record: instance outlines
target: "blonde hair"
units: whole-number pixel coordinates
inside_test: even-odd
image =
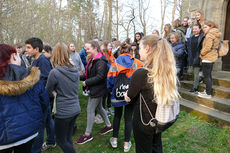
[[[180,41],[180,37],[178,33],[177,32],[173,32],[171,33],[170,34],[170,38],[172,35],[176,38],[176,42],[179,42]]]
[[[163,39],[158,36],[154,35],[149,35],[143,38],[142,38],[141,42],[144,48],[148,46],[150,48],[149,52],[147,56],[146,62],[144,67],[148,70],[148,82],[151,86],[153,90],[154,94],[154,98],[156,103],[162,105],[171,104],[172,101],[178,100],[180,96],[177,89],[177,85],[178,81],[177,77],[176,64],[175,60],[174,55],[170,46],[166,39]]]
[[[73,63],[72,65],[69,59],[70,57],[69,58],[68,48],[65,43],[60,42],[55,45],[51,59],[51,63],[53,67],[60,66],[69,66],[74,67]]]
[[[181,22],[180,19],[176,19],[173,23],[173,28],[175,29],[181,26]]]
[[[200,9],[201,10],[197,10],[196,13],[199,13],[201,16],[200,20],[198,22],[195,18],[195,24],[200,24],[203,29],[205,18],[204,11]]]
[[[215,22],[211,21],[206,21],[205,20],[204,25],[206,25],[212,28],[218,28],[218,26]]]
[[[170,24],[165,24],[164,28],[165,30],[165,27],[168,27],[169,30],[168,31],[164,33],[164,38],[168,40],[170,36],[171,31],[172,33],[172,28]]]

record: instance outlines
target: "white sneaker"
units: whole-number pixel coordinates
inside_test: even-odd
[[[88,96],[89,95],[87,91],[86,90],[82,92],[84,93],[81,93],[85,96]]]
[[[47,150],[47,149],[56,147],[56,143],[54,144],[47,144],[45,141],[42,146],[42,150]]]
[[[128,146],[124,146],[124,152],[129,152],[129,151],[131,147],[132,146],[131,141],[129,141]]]
[[[198,92],[198,96],[200,94],[206,94],[206,90],[202,91],[204,92]]]
[[[96,124],[100,124],[104,122],[104,121],[101,116],[102,115],[98,114],[95,116],[95,122]]]
[[[207,98],[209,99],[212,98],[212,95],[208,95],[205,91],[205,93],[198,92],[198,97]]]
[[[110,143],[113,148],[117,148],[117,140],[116,142],[112,136],[110,139]]]
[[[108,108],[108,112],[112,115],[114,115],[114,110],[112,108]]]

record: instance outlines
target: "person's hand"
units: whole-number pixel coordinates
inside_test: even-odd
[[[56,91],[53,91],[52,93],[54,97],[57,95]]]
[[[85,87],[86,87],[85,81],[84,80],[82,84],[84,88]]]
[[[124,95],[125,100],[126,102],[130,102],[131,100],[127,95],[128,89]]]

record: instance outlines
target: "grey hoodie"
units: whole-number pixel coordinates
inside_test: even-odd
[[[75,116],[75,115],[80,113],[81,110],[79,102],[78,93],[79,79],[80,75],[78,70],[75,68],[63,66],[57,66],[52,70],[50,71],[47,83],[46,88],[49,94],[52,95],[52,92],[55,91],[57,92],[56,104],[56,108],[57,112],[55,115],[56,118],[67,118]]]

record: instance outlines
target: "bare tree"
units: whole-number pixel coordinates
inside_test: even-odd
[[[161,0],[161,35],[163,33],[164,19],[165,18],[166,6],[167,5],[166,0]]]
[[[174,3],[172,11],[172,23],[173,23],[175,15],[175,14],[177,7],[177,0],[174,0]]]
[[[107,31],[106,40],[111,40],[112,36],[111,37],[112,29],[112,5],[113,1],[112,0],[108,0],[109,14],[108,24]]]
[[[118,5],[119,4],[118,0],[116,0],[116,36],[119,41],[119,18]]]
[[[148,6],[144,7],[145,2],[142,1],[144,0],[138,0],[139,15],[140,20],[143,30],[144,35],[146,35],[146,28],[147,24],[146,21],[147,23],[146,18],[146,14],[148,13],[146,13],[149,8],[149,6],[150,0],[148,0],[147,5]]]

